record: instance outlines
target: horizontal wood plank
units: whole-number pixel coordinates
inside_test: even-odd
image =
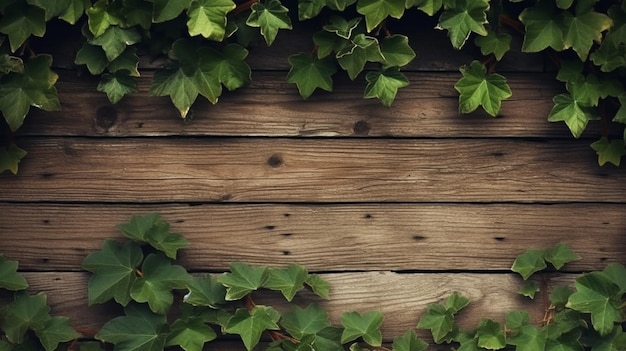
[[[561,242],[569,244],[582,258],[565,266],[564,271],[579,271],[603,268],[609,262],[626,263],[626,219],[623,215],[626,205],[598,204],[521,205],[407,204],[285,205],[115,205],[0,204],[0,251],[7,259],[18,260],[23,270],[80,270],[81,263],[87,254],[99,250],[105,238],[123,238],[114,225],[128,221],[131,215],[158,212],[171,224],[172,230],[186,236],[191,246],[180,252],[180,263],[192,270],[226,270],[229,264],[238,261],[272,266],[298,263],[313,271],[373,271],[384,270],[407,271],[508,270],[516,256],[531,247],[542,248]]]
[[[45,112],[33,108],[24,125],[19,131],[20,135],[85,136],[165,136],[169,135],[218,136],[268,136],[427,137],[544,137],[572,139],[570,132],[563,123],[548,123],[547,117],[552,107],[552,98],[564,88],[552,81],[552,76],[544,74],[510,75],[509,80],[514,96],[503,102],[500,117],[495,119],[480,111],[467,115],[460,115],[458,111],[458,95],[453,86],[460,77],[459,73],[410,73],[411,86],[401,89],[391,109],[382,106],[378,100],[363,99],[364,81],[351,82],[341,79],[337,82],[333,93],[320,92],[304,101],[298,93],[295,85],[286,82],[285,73],[267,72],[254,72],[253,84],[234,92],[226,92],[216,106],[199,97],[193,108],[193,121],[184,123],[168,97],[149,97],[150,74],[139,79],[139,92],[125,98],[116,105],[111,105],[104,94],[96,91],[97,80],[75,76],[75,72],[65,72],[57,84],[62,112]],[[598,131],[598,121],[589,123],[589,136]]]
[[[493,140],[433,140],[349,139],[331,140],[291,139],[237,139],[191,138],[142,139],[24,138],[19,145],[30,152],[21,163],[19,177],[6,174],[0,175],[0,198],[6,201],[135,202],[370,202],[623,202],[626,197],[626,171],[613,167],[598,167],[596,156],[585,142],[564,141],[560,142]]]
[[[381,329],[385,340],[400,335],[409,329],[415,328],[420,317],[428,304],[441,302],[448,296],[456,291],[469,298],[472,303],[460,313],[457,319],[460,325],[468,328],[474,326],[484,317],[503,321],[505,313],[511,310],[523,308],[531,313],[532,321],[538,323],[549,304],[546,296],[556,285],[571,284],[573,277],[569,275],[553,276],[546,275],[541,283],[546,293],[532,301],[516,293],[523,283],[520,277],[509,274],[400,274],[388,272],[367,272],[363,273],[342,273],[321,275],[331,286],[331,295],[329,300],[323,300],[305,291],[294,299],[294,303],[303,307],[315,301],[329,311],[331,321],[337,324],[342,313],[352,311],[363,313],[373,310],[381,311],[386,317]],[[54,272],[50,273],[25,273],[31,292],[44,292],[48,294],[48,300],[55,314],[67,316],[81,329],[95,331],[120,310],[114,304],[87,306],[87,283],[89,274],[81,272]],[[278,293],[258,292],[254,296],[255,303],[272,305],[282,311],[289,310]]]

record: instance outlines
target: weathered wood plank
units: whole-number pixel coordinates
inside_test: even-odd
[[[20,176],[0,175],[0,198],[7,201],[168,202],[210,202],[214,201],[249,202],[555,202],[574,201],[597,202],[623,202],[626,197],[626,171],[613,167],[598,168],[596,157],[586,142],[552,142],[503,140],[436,140],[350,139],[330,140],[255,138],[235,139],[144,139],[22,138],[19,145],[30,152],[20,165]]]
[[[182,121],[169,99],[150,97],[148,93],[151,76],[146,75],[139,79],[139,92],[123,99],[118,105],[111,105],[105,95],[96,91],[97,81],[84,77],[76,77],[74,72],[65,72],[57,84],[62,112],[46,112],[33,109],[20,131],[21,135],[137,136],[193,135],[254,136],[334,136],[445,137],[544,137],[573,139],[564,123],[547,123],[547,117],[552,107],[552,97],[561,91],[562,87],[552,81],[551,76],[543,74],[508,76],[514,96],[503,103],[501,117],[494,119],[481,112],[463,116],[458,113],[458,95],[453,86],[459,77],[459,73],[408,73],[412,85],[401,90],[392,108],[383,107],[377,100],[363,99],[364,82],[351,82],[341,79],[335,84],[335,90],[332,94],[321,92],[305,101],[300,97],[295,86],[286,82],[285,73],[267,72],[254,72],[254,81],[250,86],[223,96],[216,106],[201,99],[193,106],[194,120],[188,123]],[[590,134],[599,129],[593,120],[589,126]]]
[[[372,270],[420,271],[481,270],[509,270],[515,256],[531,247],[547,247],[559,242],[566,242],[581,256],[581,260],[566,265],[565,271],[579,271],[604,268],[607,262],[620,262],[626,264],[626,219],[623,215],[626,205],[595,204],[518,205],[410,204],[276,205],[118,205],[8,204],[0,204],[0,250],[8,259],[19,260],[22,270],[78,270],[85,255],[100,249],[105,238],[123,238],[114,225],[128,221],[132,214],[158,212],[171,224],[173,230],[185,236],[192,244],[179,255],[180,263],[192,270],[226,270],[230,263],[238,261],[272,266],[298,263],[313,271]]]
[[[323,300],[307,292],[297,296],[293,302],[303,307],[313,302],[317,302],[330,312],[330,318],[333,323],[338,323],[342,312],[355,311],[362,313],[372,310],[380,310],[386,318],[381,328],[386,341],[416,326],[420,316],[428,304],[440,302],[455,291],[471,299],[471,304],[458,315],[459,324],[465,327],[475,326],[480,319],[485,317],[503,321],[505,313],[511,310],[523,308],[529,311],[534,322],[539,322],[549,303],[543,296],[537,297],[533,303],[516,292],[521,285],[521,278],[511,274],[402,274],[387,272],[368,272],[364,273],[348,273],[324,274],[323,278],[331,284],[331,296],[329,300]],[[88,274],[80,272],[54,272],[50,273],[25,273],[32,292],[42,291],[48,293],[48,300],[55,314],[66,316],[77,323],[77,327],[95,331],[118,310],[111,304],[87,306],[87,286]],[[257,292],[254,298],[258,304],[270,304],[284,311],[286,307],[277,294]],[[548,294],[555,286],[571,283],[573,277],[568,275],[546,276],[544,291]]]

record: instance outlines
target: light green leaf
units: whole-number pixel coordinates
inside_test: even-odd
[[[589,120],[598,119],[593,110],[582,102],[576,100],[569,94],[558,94],[553,99],[554,105],[548,117],[548,121],[553,122],[564,121],[575,138],[579,138],[581,136],[587,125]]]
[[[357,12],[365,16],[367,31],[370,32],[386,19],[389,16],[398,19],[403,16],[405,8],[405,0],[358,0],[357,5]]]
[[[238,309],[228,322],[227,326],[225,329],[226,333],[239,334],[242,339],[247,350],[250,351],[258,344],[262,333],[266,330],[278,330],[279,326],[276,324],[280,318],[280,314],[271,307],[257,305],[250,312],[243,308]]]
[[[546,261],[550,263],[558,270],[562,268],[566,264],[573,261],[580,259],[580,256],[575,253],[567,244],[561,243],[560,243],[548,248],[544,252],[544,257]]]
[[[98,91],[106,93],[111,103],[115,104],[121,100],[126,95],[137,91],[137,83],[135,79],[129,75],[129,71],[125,70],[121,70],[114,73],[109,73],[103,74],[97,88]]]
[[[114,345],[114,351],[163,351],[168,333],[168,327],[167,322],[164,316],[152,313],[145,305],[138,305],[130,304],[125,310],[127,315],[113,318],[105,324],[95,336],[97,340],[110,343]]]
[[[476,330],[477,345],[480,347],[491,350],[496,350],[504,348],[506,344],[506,340],[504,330],[501,325],[497,322],[491,319],[483,318],[480,322]]]
[[[293,55],[288,58],[291,67],[287,76],[287,81],[296,84],[301,96],[306,99],[311,96],[314,91],[318,88],[331,92],[333,83],[332,76],[337,70],[333,62],[329,58],[320,59],[304,53]]]
[[[531,299],[534,299],[535,294],[540,290],[539,285],[534,281],[526,281],[518,291],[518,293],[522,295]]]
[[[179,346],[186,351],[202,351],[205,344],[217,338],[217,335],[213,329],[199,318],[193,318],[185,320],[177,319],[172,325],[166,341],[165,346]]]
[[[333,351],[345,351],[341,342],[342,329],[337,327],[328,327],[315,334],[315,338],[313,344],[316,350]]]
[[[78,332],[71,327],[69,318],[63,317],[53,317],[46,320],[42,329],[34,330],[39,340],[46,351],[53,351],[57,349],[59,343],[74,340],[81,336]]]
[[[108,10],[109,2],[106,0],[99,0],[90,7],[85,11],[87,15],[88,19],[88,27],[93,36],[97,37],[101,35],[111,26],[120,24],[121,20],[116,13]]]
[[[193,76],[186,75],[180,67],[168,67],[156,71],[153,77],[152,83],[150,87],[150,94],[153,96],[169,96],[174,105],[178,110],[183,119],[187,117],[191,106],[195,101],[199,93],[199,90],[195,82],[196,78]]]
[[[9,290],[14,291],[23,290],[27,288],[28,284],[23,276],[17,272],[18,265],[18,261],[8,261],[4,259],[3,255],[0,254],[0,288]],[[1,155],[2,149],[0,149],[0,160],[3,160]]]
[[[130,238],[141,243],[146,242],[156,249],[165,253],[167,257],[175,259],[178,250],[189,245],[188,241],[181,235],[177,233],[170,232],[170,227],[169,223],[161,219],[160,215],[156,213],[152,213],[145,215],[133,215],[129,222],[124,223],[117,225],[117,228]]]
[[[299,20],[303,21],[304,20],[313,18],[317,16],[326,5],[326,0],[299,0],[298,3],[298,16]]]
[[[536,249],[528,249],[522,254],[517,256],[511,268],[512,271],[518,273],[526,280],[533,274],[546,268],[547,266],[544,257],[544,250]]]
[[[264,3],[258,2],[254,3],[251,7],[252,11],[247,19],[246,24],[252,27],[259,27],[264,38],[268,46],[272,44],[280,28],[281,29],[292,29],[291,21],[288,15],[288,8],[284,7],[279,0],[268,0]]]
[[[205,275],[203,276],[194,276],[188,287],[189,291],[187,295],[185,295],[184,302],[185,302],[194,306],[208,306],[213,308],[217,308],[217,306],[226,302],[225,295],[226,297],[226,289],[222,284],[217,282],[214,278],[209,275]]]
[[[517,334],[507,339],[507,342],[512,345],[516,346],[516,351],[540,351],[545,350],[546,345],[547,341],[547,332],[543,329],[540,330],[535,327],[531,325],[524,325],[518,330]]]
[[[12,52],[16,52],[28,38],[32,35],[43,37],[46,29],[45,12],[42,8],[29,5],[23,2],[18,2],[9,6],[5,9],[3,16],[0,19],[0,32],[7,34]]]
[[[463,76],[455,85],[455,89],[460,93],[459,100],[459,108],[461,113],[469,113],[475,111],[480,105],[489,114],[494,117],[499,113],[502,101],[509,98],[512,94],[505,77],[495,73],[488,73],[486,67],[481,63],[477,61],[473,61],[469,66],[463,66],[460,70]]]
[[[52,317],[49,314],[50,309],[47,304],[47,298],[45,294],[41,293],[32,296],[24,291],[20,291],[14,294],[14,301],[5,306],[0,309],[0,329],[2,329],[8,341],[14,344],[23,343],[27,330],[42,330],[45,326],[45,322]]]
[[[466,297],[461,295],[456,291],[445,300],[444,306],[447,310],[455,314],[457,313],[469,304],[470,300]]]
[[[182,11],[188,9],[192,0],[153,0],[153,12],[152,16],[154,23],[158,23],[168,21],[175,18],[180,15]]]
[[[613,329],[616,322],[622,322],[623,318],[620,309],[622,291],[604,272],[592,272],[576,279],[575,286],[577,291],[570,296],[566,307],[585,313],[591,313],[591,319],[594,329],[604,336],[608,335]]]
[[[526,325],[530,324],[530,315],[527,311],[523,310],[517,310],[506,313],[505,320],[505,324],[507,329],[515,333],[521,328]]]
[[[128,71],[128,75],[135,77],[139,77],[140,75],[139,70],[138,72],[139,58],[137,54],[136,55],[137,49],[136,47],[127,47],[127,49],[115,59],[113,61],[109,62],[107,68],[111,73],[115,73],[119,71],[124,70]]]
[[[529,7],[523,10],[519,17],[521,22],[525,25],[526,31],[522,47],[522,52],[539,52],[549,47],[557,51],[565,50],[563,28],[564,26],[562,17],[552,0],[543,0],[536,3],[534,7]]]
[[[564,12],[564,22],[565,26],[564,39],[565,48],[572,47],[582,61],[586,61],[588,53],[594,42],[600,43],[602,39],[602,33],[610,28],[612,23],[611,18],[604,14],[589,10],[583,13],[577,13],[574,15],[567,11]]]
[[[416,54],[410,46],[407,37],[403,35],[396,34],[385,38],[380,42],[380,49],[384,58],[384,64],[387,66],[395,66],[402,67],[410,63],[415,58]]]
[[[500,61],[505,53],[510,50],[510,44],[512,38],[510,34],[501,32],[489,31],[486,36],[477,36],[475,40],[475,44],[480,48],[482,54],[486,56],[490,54],[493,54],[496,60]]]
[[[431,17],[433,17],[443,6],[443,0],[417,0],[418,4],[418,9],[425,13]]]
[[[112,61],[122,54],[126,50],[127,46],[132,45],[140,41],[141,37],[135,28],[122,28],[118,26],[110,26],[99,36],[89,40],[89,44],[101,46],[105,53],[108,61]]]
[[[98,303],[103,303],[113,298],[120,304],[126,306],[130,300],[130,289],[137,278],[135,271],[140,265],[143,258],[143,254],[140,247],[135,242],[128,242],[121,244],[111,239],[106,239],[101,250],[90,254],[83,260],[82,267],[86,270],[92,272],[93,274],[88,283],[88,300],[90,305]]]
[[[102,73],[105,69],[109,63],[106,54],[101,46],[96,45],[92,45],[86,42],[84,42],[81,48],[77,53],[74,63],[77,64],[84,64],[92,75],[98,75]]]
[[[238,300],[244,297],[251,292],[261,288],[266,282],[268,275],[268,268],[264,266],[253,267],[244,263],[233,263],[229,266],[231,271],[230,273],[226,273],[218,277],[218,282],[227,287],[226,301]]]
[[[441,343],[449,333],[453,331],[454,323],[454,312],[440,304],[429,304],[427,307],[426,313],[421,316],[418,323],[417,328],[430,329],[435,343]]]
[[[603,137],[596,141],[591,144],[591,148],[597,152],[598,158],[598,163],[601,167],[608,162],[616,166],[620,166],[621,157],[626,155],[626,150],[625,145],[623,139],[614,139],[609,141],[607,137]]]
[[[292,300],[296,293],[304,288],[304,283],[308,276],[308,271],[302,266],[292,264],[283,269],[270,268],[268,271],[268,278],[263,285],[266,288],[273,290],[281,291],[281,292],[288,302]]]
[[[201,35],[205,38],[217,41],[222,41],[224,37],[227,21],[226,14],[235,8],[236,4],[231,0],[193,0],[189,8],[188,13],[189,20],[187,21],[188,31],[191,36]]]
[[[470,33],[473,32],[484,37],[488,33],[484,25],[487,21],[486,12],[489,8],[489,2],[486,0],[449,0],[446,4],[447,6],[439,18],[438,29],[447,29],[453,47],[457,49],[461,48],[469,37]]]
[[[309,305],[303,309],[296,305],[294,305],[291,311],[284,314],[281,323],[284,329],[292,336],[298,339],[302,339],[305,335],[316,334],[326,328],[331,326],[329,319],[328,313],[317,304],[314,303]]]
[[[0,147],[0,174],[6,170],[10,171],[12,174],[16,175],[18,172],[18,166],[21,160],[27,155],[26,151],[18,147],[14,144],[12,144],[7,147]]]
[[[428,344],[417,336],[414,330],[408,330],[406,333],[393,339],[392,351],[424,351],[428,348]]]
[[[85,12],[86,10],[91,4],[89,0],[68,0],[69,4],[59,15],[59,18],[73,25],[76,24]]]
[[[364,98],[378,98],[385,107],[390,107],[395,99],[398,89],[404,87],[408,86],[409,82],[405,75],[400,72],[399,67],[391,67],[381,71],[367,72],[366,79],[368,83],[365,89]]]
[[[316,274],[309,274],[305,282],[306,285],[310,287],[315,294],[325,299],[329,298],[330,291],[330,287],[329,283],[320,276]]]
[[[362,315],[357,312],[344,312],[341,317],[341,323],[344,328],[341,338],[341,343],[344,344],[362,338],[365,342],[371,346],[381,346],[382,342],[382,335],[380,331],[380,327],[383,321],[383,316],[381,312],[377,311],[371,311]]]

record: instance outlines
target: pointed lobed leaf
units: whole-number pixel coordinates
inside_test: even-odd
[[[520,21],[524,24],[526,30],[522,46],[522,52],[539,52],[549,47],[557,51],[565,50],[563,29],[564,25],[560,12],[556,7],[553,1],[547,0],[537,1],[536,5],[523,10],[519,17]]]
[[[294,305],[291,311],[284,314],[281,320],[281,324],[286,331],[292,336],[298,339],[302,339],[305,335],[316,334],[326,328],[331,326],[329,319],[328,313],[317,304],[313,303],[304,308]]]
[[[145,259],[142,266],[142,273],[140,277],[134,281],[130,294],[133,300],[142,303],[147,302],[152,312],[160,314],[166,314],[173,302],[173,298],[172,289],[184,289],[191,281],[191,277],[183,267],[178,265],[172,265],[170,260],[162,254],[150,254]]]
[[[566,264],[573,261],[580,259],[580,256],[575,253],[567,244],[561,243],[560,243],[548,248],[544,251],[544,255],[546,261],[551,263],[557,270],[562,268]]]
[[[216,80],[218,84],[222,84],[229,90],[234,90],[248,84],[251,80],[251,69],[245,61],[249,51],[237,44],[228,44],[222,48],[221,52],[207,48],[200,49],[198,53],[200,61],[199,64],[199,70],[203,75],[205,80]],[[200,89],[201,94],[209,99],[213,103],[217,102],[217,97],[214,101],[204,94],[204,89]]]
[[[209,274],[204,276],[193,276],[191,281],[188,286],[189,292],[184,298],[184,302],[194,306],[208,306],[214,308],[226,302],[226,288]]]
[[[553,122],[564,121],[575,138],[579,138],[585,130],[589,120],[598,119],[594,112],[591,108],[576,100],[569,94],[564,93],[558,95],[553,98],[554,105],[548,117],[548,121]]]
[[[604,268],[603,272],[612,282],[619,286],[622,292],[626,292],[626,267],[619,263],[610,263]]]
[[[188,246],[188,241],[179,234],[171,232],[169,223],[161,219],[160,215],[156,213],[152,213],[145,215],[133,215],[128,223],[118,224],[117,228],[123,232],[128,237],[141,243],[147,243],[156,249],[164,253],[170,258],[175,259],[178,250]]]
[[[107,67],[110,73],[116,73],[123,70],[128,71],[127,75],[134,77],[139,77],[140,75],[138,70],[139,60],[136,47],[127,47],[127,49],[115,59],[113,61],[109,62]]]
[[[352,36],[354,31],[360,23],[362,18],[358,17],[352,19],[348,21],[342,17],[335,15],[331,15],[329,24],[323,26],[323,30],[335,34],[341,38],[348,40],[350,40]]]
[[[363,34],[358,34],[352,42],[354,44],[337,53],[337,60],[341,67],[348,72],[349,78],[353,80],[364,70],[366,62],[380,62],[384,61],[377,38],[367,36]]]
[[[17,2],[8,6],[0,19],[0,32],[7,34],[12,52],[16,52],[31,35],[42,37],[45,33],[46,26],[45,11],[41,8],[29,5],[24,2]]]
[[[27,155],[26,151],[18,147],[14,144],[12,144],[7,147],[0,147],[0,174],[6,170],[10,171],[12,174],[16,175],[18,171],[18,166],[21,160]]]
[[[135,242],[128,242],[121,244],[111,239],[106,239],[101,250],[90,254],[83,260],[82,267],[93,274],[88,283],[88,300],[90,305],[98,303],[103,303],[111,299],[115,299],[115,301],[124,306],[131,300],[130,295],[130,290],[137,277],[135,271],[139,266],[143,259],[143,254],[140,247]]]
[[[68,6],[59,14],[59,18],[73,25],[77,23],[80,18],[82,17],[86,10],[90,6],[90,2],[87,0],[69,0]]]
[[[392,351],[425,351],[428,347],[428,343],[418,337],[414,330],[408,330],[406,333],[393,339]]]
[[[507,343],[516,346],[516,351],[532,351],[545,350],[546,345],[547,341],[547,332],[543,329],[538,329],[534,326],[530,325],[522,325],[519,329],[516,335],[512,336],[507,339]]]
[[[20,291],[14,294],[14,301],[5,306],[0,309],[0,329],[3,330],[7,340],[15,345],[23,342],[28,330],[40,330],[44,329],[46,321],[51,318],[49,313],[50,309],[47,304],[47,298],[45,294],[41,293],[32,296],[24,291]]]
[[[92,45],[86,42],[84,42],[81,48],[77,53],[74,63],[81,65],[86,65],[89,72],[93,75],[98,75],[104,72],[109,62],[103,48],[97,45]]]
[[[416,56],[416,54],[410,46],[407,37],[403,35],[396,34],[385,38],[380,42],[380,49],[384,58],[384,64],[387,66],[395,66],[402,67],[410,63]]]
[[[489,2],[486,0],[449,0],[446,4],[445,11],[441,14],[437,28],[448,30],[448,34],[451,42],[454,48],[458,49],[462,48],[469,36],[473,32],[482,36],[489,34],[484,26],[487,21],[486,12],[489,8]]]
[[[466,297],[461,295],[457,292],[455,291],[454,293],[447,298],[444,304],[444,306],[447,310],[452,312],[454,314],[458,313],[461,310],[469,304],[470,300]]]
[[[126,95],[137,91],[137,81],[131,76],[129,71],[125,70],[121,70],[114,73],[109,73],[103,74],[97,88],[98,91],[106,93],[110,102],[114,104],[120,101]]]
[[[418,323],[417,328],[430,329],[435,343],[441,343],[449,333],[453,331],[454,313],[450,310],[440,304],[429,304],[427,307],[426,313],[421,316]]]
[[[535,294],[539,291],[540,291],[540,288],[536,281],[526,281],[518,291],[518,293],[522,295],[531,299],[534,299]]]
[[[504,330],[501,325],[497,322],[491,319],[483,318],[480,322],[476,330],[477,345],[480,347],[491,350],[496,350],[504,348],[506,345],[506,340]]]
[[[206,343],[217,338],[215,331],[200,318],[192,318],[187,320],[177,319],[172,325],[165,344],[166,347],[171,346],[179,346],[186,351],[202,351]]]
[[[122,28],[118,26],[110,26],[99,36],[98,36],[93,39],[89,40],[89,44],[101,46],[104,51],[108,61],[112,61],[122,54],[126,50],[127,46],[135,44],[141,40],[141,37],[138,31],[134,28]]]
[[[263,332],[267,330],[278,330],[279,326],[276,324],[280,318],[280,314],[271,307],[256,305],[250,312],[247,310],[242,308],[238,309],[228,322],[225,330],[227,333],[238,334],[242,339],[247,350],[250,351],[257,345]]]
[[[367,31],[370,32],[374,29],[388,17],[390,16],[397,19],[401,18],[404,13],[405,7],[405,0],[358,0],[357,5],[357,12],[365,16]]]
[[[292,24],[288,14],[289,9],[282,5],[279,0],[269,0],[262,3],[260,2],[255,2],[251,7],[252,11],[247,19],[246,24],[252,27],[259,27],[262,35],[269,47],[275,39],[277,34],[280,29],[292,29]]]
[[[54,317],[47,319],[42,328],[35,331],[36,334],[39,340],[46,351],[53,351],[57,349],[58,345],[62,342],[67,342],[78,338],[82,335],[72,328],[70,322],[69,318],[63,317]]]
[[[244,263],[232,263],[230,266],[231,273],[226,273],[218,277],[218,282],[227,287],[226,300],[231,301],[241,299],[251,292],[260,288],[265,284],[268,276],[268,268],[264,266],[253,267]]]
[[[330,284],[317,274],[309,274],[305,282],[306,285],[310,287],[313,292],[317,295],[325,299],[329,299],[330,289]]]
[[[556,286],[549,296],[550,303],[558,308],[564,308],[571,294],[575,292],[573,289],[567,286]]]
[[[97,37],[101,35],[111,26],[120,24],[121,20],[118,15],[115,11],[109,11],[109,1],[104,0],[97,1],[90,7],[85,10],[88,18],[88,27],[93,36]]]
[[[507,83],[506,78],[496,73],[488,73],[485,66],[481,63],[477,61],[473,61],[469,66],[465,66],[460,69],[463,77],[455,84],[455,88],[459,93],[459,108],[461,113],[469,113],[475,111],[480,105],[489,114],[494,117],[499,113],[502,101],[512,96],[511,90]]]
[[[174,1],[168,0],[153,0],[153,11],[152,18],[155,23],[159,23],[171,20],[175,18],[179,15],[185,10],[188,9],[192,0],[178,0]]]
[[[300,95],[305,99],[311,96],[316,89],[319,88],[331,92],[333,87],[332,75],[336,72],[336,68],[333,62],[329,58],[320,59],[304,53],[289,56],[288,60],[291,66],[287,76],[287,81],[297,85]]]
[[[382,335],[380,331],[380,327],[383,321],[383,316],[381,312],[377,311],[371,311],[362,315],[357,312],[346,312],[341,315],[341,323],[344,328],[341,338],[341,343],[344,344],[362,338],[368,344],[372,346],[380,346],[382,343]]]
[[[314,339],[313,345],[316,350],[335,351],[345,351],[341,342],[342,329],[337,327],[328,327],[315,334]]]
[[[0,288],[9,290],[14,291],[23,290],[27,288],[28,284],[23,276],[17,272],[18,265],[18,261],[9,261],[4,259],[3,255],[0,254]],[[0,148],[0,160],[2,159],[1,150]]]
[[[512,38],[510,34],[501,32],[489,31],[486,36],[477,36],[475,40],[475,44],[480,48],[482,54],[486,56],[492,53],[496,59],[496,60],[500,61],[506,52],[510,51],[510,45]]]
[[[506,329],[514,332],[515,333],[521,328],[526,325],[530,324],[530,315],[527,311],[523,310],[517,310],[506,313],[505,319],[505,323]]]
[[[408,86],[409,82],[405,75],[399,71],[399,67],[391,67],[380,71],[368,72],[366,79],[368,83],[365,89],[364,98],[378,98],[385,107],[390,107],[395,99],[398,89],[404,87]]]
[[[189,34],[192,36],[202,35],[203,37],[211,40],[220,41],[224,39],[227,21],[226,15],[237,6],[232,0],[193,0],[188,10],[188,18],[187,25]]]
[[[165,345],[169,327],[164,316],[152,313],[145,305],[134,305],[132,304],[126,307],[126,315],[114,318],[106,323],[94,337],[98,340],[110,343],[115,346],[114,351],[162,351]]]
[[[608,141],[608,138],[603,137],[597,141],[596,141],[591,144],[591,148],[597,152],[598,158],[598,163],[601,167],[608,162],[619,167],[622,156],[626,155],[626,151],[625,144],[623,139],[616,139]]]
[[[512,271],[520,274],[525,281],[533,274],[546,268],[547,266],[544,257],[544,250],[536,249],[528,249],[522,254],[517,256],[511,268]]]
[[[604,14],[589,10],[582,13],[577,12],[575,16],[569,12],[564,12],[564,22],[565,26],[564,39],[565,48],[571,47],[577,54],[582,62],[586,61],[589,52],[594,42],[600,43],[602,39],[602,33],[611,27],[612,21],[610,17]]]
[[[308,276],[308,271],[302,266],[292,264],[283,269],[270,268],[268,271],[268,279],[264,282],[263,286],[268,289],[280,291],[286,299],[287,301],[291,301],[294,297],[296,293],[304,288],[304,283]]]

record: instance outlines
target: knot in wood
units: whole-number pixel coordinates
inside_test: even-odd
[[[117,120],[117,110],[112,106],[103,106],[98,108],[96,112],[96,116],[95,121],[97,127],[101,129],[107,130],[113,126],[114,126]]]
[[[280,154],[273,154],[268,158],[267,163],[270,167],[276,168],[282,165],[283,164],[283,160]]]
[[[359,135],[366,135],[369,133],[370,129],[369,125],[368,125],[367,121],[363,120],[358,120],[354,125],[353,130],[354,134]]]

